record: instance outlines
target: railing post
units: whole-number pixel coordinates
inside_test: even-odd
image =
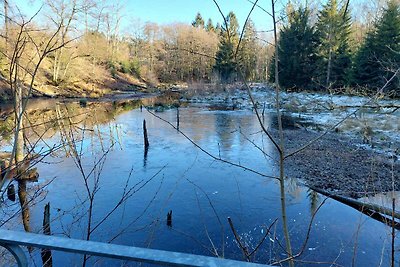
[[[19,267],[26,267],[28,266],[28,262],[25,254],[21,247],[17,245],[7,244],[1,244],[1,246],[2,246],[8,250],[14,257],[16,260]]]

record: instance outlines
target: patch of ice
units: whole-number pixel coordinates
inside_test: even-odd
[[[359,108],[366,103],[370,106],[400,106],[400,100],[384,99],[371,101],[368,97],[341,95],[333,95],[324,93],[294,92],[280,92],[280,104],[284,113],[312,122],[317,130],[322,130],[330,128],[339,122],[349,114],[355,113],[337,127],[340,132],[362,139],[368,128],[372,129],[373,137],[372,142],[376,144],[374,148],[369,147],[366,144],[365,148],[384,153],[391,153],[400,154],[400,109],[396,111],[392,108]],[[235,110],[252,110],[253,106],[249,98],[246,90],[241,90],[237,89],[219,93],[209,94],[205,96],[191,98],[189,102],[226,105],[231,107],[235,106]],[[275,90],[262,84],[252,84],[252,94],[259,110],[267,112],[275,112]]]

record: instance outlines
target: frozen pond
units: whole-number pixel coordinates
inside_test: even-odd
[[[91,191],[97,186],[92,204],[91,240],[120,244],[199,254],[244,260],[227,221],[228,217],[232,218],[236,229],[243,241],[250,249],[255,248],[273,221],[278,219],[268,236],[255,254],[255,261],[270,264],[285,258],[283,240],[279,182],[267,176],[277,176],[278,168],[275,162],[276,154],[271,143],[261,133],[257,119],[251,109],[223,110],[199,103],[179,108],[179,128],[190,140],[186,138],[170,125],[134,104],[122,105],[107,103],[95,103],[95,107],[73,103],[56,105],[59,111],[55,112],[46,104],[47,108],[34,115],[36,119],[69,114],[72,119],[53,126],[35,148],[36,152],[45,151],[59,144],[76,141],[76,153],[68,147],[58,149],[44,160],[36,165],[40,176],[38,183],[27,183],[28,198],[34,198],[29,207],[29,227],[32,232],[41,232],[44,204],[51,202],[51,230],[54,235],[85,239],[87,233]],[[355,266],[388,266],[390,259],[391,229],[347,206],[328,198],[314,217],[308,242],[296,266],[310,266],[311,262],[324,262],[323,266],[349,266],[354,260]],[[289,177],[287,181],[287,208],[288,222],[294,254],[302,248],[313,212],[326,197],[309,190]],[[2,209],[2,227],[24,230],[20,214],[7,221],[20,208],[18,201],[5,200]],[[82,257],[56,251],[53,255],[54,266],[70,266],[81,265]],[[176,126],[177,108],[151,111]],[[121,266],[122,262],[91,258],[88,265]],[[150,144],[149,150],[144,152],[142,124],[145,118]],[[32,266],[41,264],[40,251],[31,251]],[[272,127],[273,112],[268,108],[265,118],[267,125]],[[218,158],[248,168],[254,172],[222,162]],[[167,226],[167,213],[172,210],[172,226]],[[261,147],[272,159],[259,152]],[[2,140],[6,149],[8,141]],[[35,135],[30,131],[30,135],[33,140]]]

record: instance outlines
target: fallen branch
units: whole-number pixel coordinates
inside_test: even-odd
[[[325,190],[313,187],[309,188],[319,193],[349,206],[360,211],[370,217],[377,220],[382,222],[390,226],[393,224],[396,229],[400,230],[400,223],[393,220],[387,217],[383,216],[384,215],[388,216],[392,216],[397,219],[400,219],[400,213],[396,212],[393,212],[393,210],[379,205],[368,203],[363,202],[355,199],[337,195]]]

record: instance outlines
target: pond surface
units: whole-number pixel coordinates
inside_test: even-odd
[[[283,239],[279,184],[277,180],[265,176],[276,176],[279,170],[275,160],[277,156],[272,145],[265,136],[260,133],[260,127],[255,115],[251,110],[215,110],[201,104],[194,104],[179,108],[179,128],[190,140],[184,137],[178,130],[144,109],[139,109],[140,101],[124,103],[81,103],[53,104],[59,109],[55,112],[50,104],[42,104],[47,108],[36,111],[32,118],[52,121],[47,127],[39,126],[42,132],[37,134],[30,130],[25,134],[33,140],[39,135],[45,138],[35,146],[36,153],[42,153],[57,144],[76,142],[75,148],[66,147],[57,149],[42,161],[36,164],[40,177],[38,183],[28,183],[27,195],[35,200],[29,206],[30,222],[25,221],[32,232],[41,232],[44,206],[49,201],[51,206],[51,230],[54,235],[85,239],[88,225],[89,208],[88,191],[85,185],[86,176],[89,192],[98,186],[93,199],[93,214],[91,240],[143,247],[207,255],[216,255],[239,260],[243,258],[228,223],[227,217],[231,217],[235,227],[242,240],[250,249],[255,247],[265,234],[267,228],[277,219],[268,236],[255,254],[255,261],[262,263],[272,263],[285,257]],[[312,266],[314,262],[324,262],[323,266],[349,266],[354,262],[355,266],[388,266],[390,259],[390,228],[337,201],[327,199],[314,218],[308,242],[297,266]],[[289,177],[287,181],[287,208],[288,222],[294,254],[300,250],[305,239],[312,214],[325,197],[303,187]],[[53,257],[54,266],[70,266],[81,265],[82,257],[65,253],[54,252]],[[177,108],[149,110],[173,125],[177,125]],[[23,230],[22,217],[19,213],[12,220],[2,219],[3,228]],[[19,211],[19,203],[6,200],[2,211],[4,219]],[[88,265],[121,266],[121,262],[95,258],[91,258]],[[145,153],[143,142],[143,122],[145,118],[150,144],[149,150]],[[40,251],[34,250],[32,254],[32,266],[41,264]],[[52,118],[68,114],[71,119],[56,124]],[[221,159],[250,168],[253,172],[219,161]],[[266,125],[271,125],[274,115],[267,113],[265,119]],[[172,210],[172,226],[167,226],[167,214]],[[196,147],[192,141],[210,154],[214,159]],[[109,215],[124,195],[122,203]],[[10,149],[3,138],[4,150]],[[77,155],[80,159],[81,169],[77,163]],[[154,104],[149,99],[144,105]]]

